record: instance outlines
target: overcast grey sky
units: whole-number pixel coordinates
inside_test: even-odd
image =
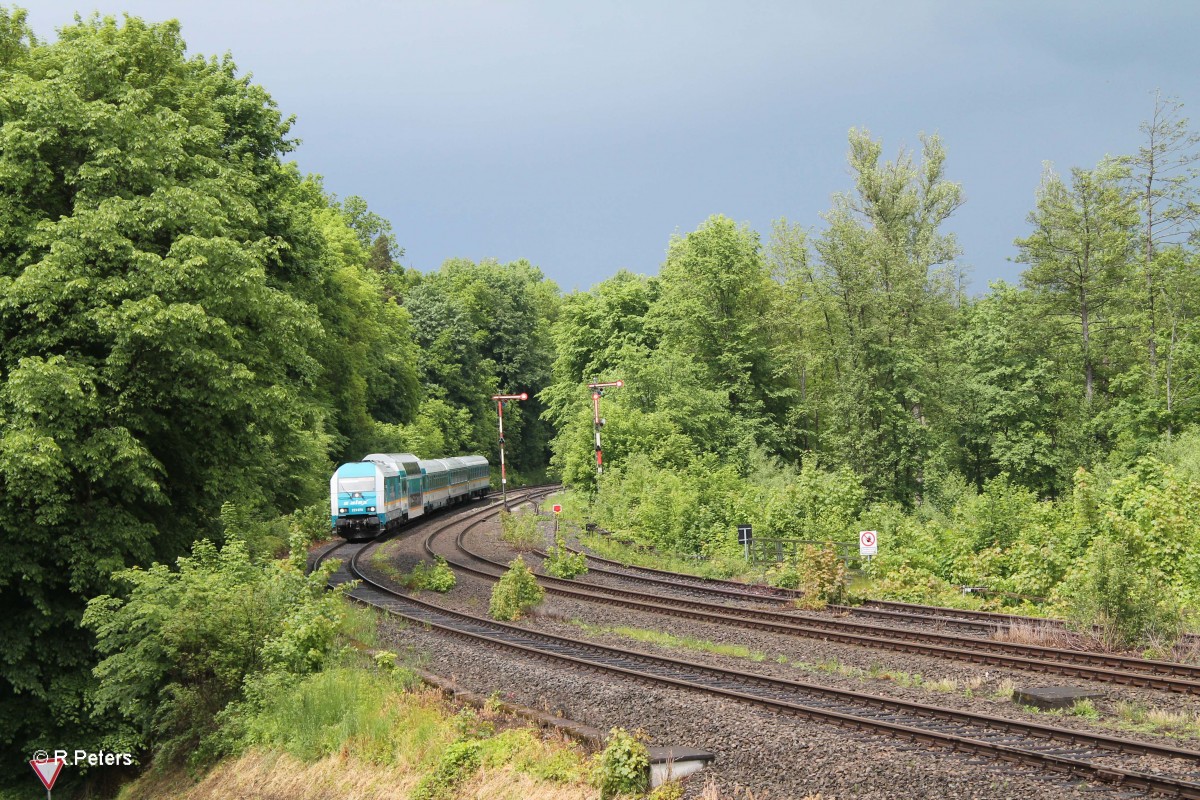
[[[408,265],[428,270],[450,257],[529,259],[565,289],[587,288],[623,268],[656,274],[672,232],[687,233],[715,212],[748,223],[766,237],[779,216],[818,230],[832,193],[851,188],[845,160],[848,128],[863,127],[882,140],[889,159],[902,147],[919,148],[919,132],[939,133],[948,147],[948,177],[963,184],[967,199],[948,227],[959,236],[974,292],[996,279],[1016,280],[1013,239],[1024,234],[1044,160],[1061,170],[1094,164],[1104,155],[1136,151],[1155,88],[1188,104],[1200,102],[1200,71],[1196,53],[1200,4],[1193,2],[1032,1],[864,2],[341,2],[226,0],[25,0],[35,32],[47,39],[77,11],[179,19],[191,53],[232,55],[296,122],[302,145],[293,155],[303,170],[323,174],[328,191],[364,196],[373,209],[392,221]]]

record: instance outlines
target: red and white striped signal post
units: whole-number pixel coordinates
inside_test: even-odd
[[[589,383],[588,387],[593,391],[592,395],[594,410],[595,447],[597,470],[598,475],[602,473],[602,453],[600,431],[604,424],[604,420],[600,417],[599,406],[601,397],[605,388],[619,388],[624,386],[623,379],[612,382],[599,382]]]
[[[523,401],[528,399],[528,393],[522,393],[518,395],[496,395],[491,398],[497,402],[499,429],[500,460],[502,483],[502,498],[504,509],[508,510],[507,502],[506,483],[505,446],[505,440],[503,426],[503,404],[508,401]]]

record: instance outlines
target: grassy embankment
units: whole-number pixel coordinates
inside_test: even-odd
[[[121,792],[118,800],[203,800],[246,797],[298,800],[332,800],[351,797],[363,800],[439,800],[452,797],[497,800],[568,800],[594,797],[595,789],[587,783],[588,764],[580,746],[556,735],[549,737],[501,712],[498,704],[481,709],[457,708],[438,691],[422,686],[412,670],[396,665],[393,653],[365,654],[374,641],[375,615],[355,607],[349,634],[360,648],[337,664],[290,685],[272,686],[238,724],[244,744],[238,753],[195,777],[183,768],[153,768]]]

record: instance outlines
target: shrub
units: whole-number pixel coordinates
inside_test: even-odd
[[[791,589],[798,589],[801,584],[801,576],[794,562],[780,562],[767,569],[766,578],[769,584],[780,588]]]
[[[508,621],[517,619],[540,602],[544,596],[544,589],[537,583],[536,578],[524,562],[520,555],[510,563],[510,568],[499,580],[493,590],[489,606],[489,613],[495,620]]]
[[[648,751],[640,735],[632,734],[621,728],[613,728],[610,732],[608,742],[604,750],[595,757],[593,778],[600,791],[600,800],[608,800],[622,794],[642,795],[649,789],[649,756]]]
[[[555,536],[555,547],[550,549],[543,564],[543,568],[547,574],[559,578],[572,579],[588,572],[585,553],[572,553],[567,550],[561,537]]]
[[[404,581],[406,587],[413,591],[428,590],[445,593],[456,586],[456,576],[444,558],[438,557],[431,567],[425,560],[418,563]]]
[[[118,712],[129,726],[132,746],[157,745],[156,758],[167,762],[186,756],[195,767],[226,753],[232,739],[221,731],[223,711],[244,701],[248,685],[261,681],[284,682],[320,669],[338,650],[336,636],[344,611],[340,593],[325,592],[329,567],[308,576],[284,562],[254,563],[245,540],[233,538],[220,550],[206,539],[194,544],[192,555],[179,558],[177,572],[162,564],[116,572],[115,580],[129,587],[128,597],[100,596],[89,602],[82,623],[96,634],[96,650],[104,657],[94,671],[99,682],[93,698],[96,713]]]
[[[453,743],[447,747],[434,771],[428,774],[418,783],[411,796],[412,800],[446,800],[454,795],[456,786],[476,771],[481,764],[480,751],[480,743],[476,740],[461,740]]]
[[[1153,574],[1138,570],[1133,564],[1129,547],[1122,541],[1100,536],[1093,540],[1086,556],[1068,580],[1067,600],[1071,618],[1085,630],[1096,628],[1106,645],[1116,648],[1129,648],[1153,638],[1173,640],[1179,638],[1182,623],[1180,609],[1169,599],[1169,595]]]
[[[814,604],[842,603],[847,597],[847,572],[845,564],[832,546],[817,547],[806,544],[803,555],[795,567],[799,577],[799,587]]]
[[[530,509],[520,509],[512,513],[503,510],[500,514],[502,533],[502,538],[515,549],[519,551],[531,551],[542,545],[543,539],[539,525],[540,517]]]

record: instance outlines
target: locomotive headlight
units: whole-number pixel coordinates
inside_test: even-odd
[[[348,513],[348,509],[346,508],[339,508],[338,511],[339,514],[344,514]]]
[[[374,506],[368,506],[366,509],[367,512],[374,512],[376,511],[376,507]]]

